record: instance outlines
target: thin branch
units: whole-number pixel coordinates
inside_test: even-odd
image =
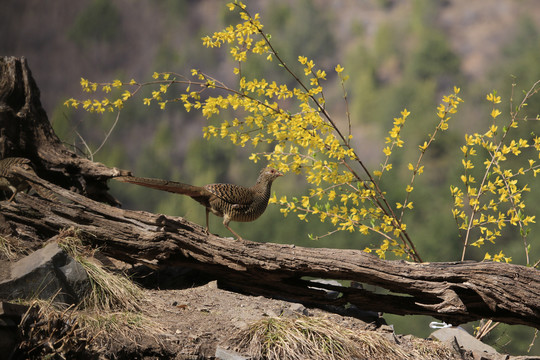
[[[88,155],[91,161],[93,161],[93,154],[90,148],[87,143],[84,139],[80,134],[80,133],[75,130],[75,132],[78,136],[87,150],[88,151]]]
[[[121,111],[119,110],[117,113],[116,119],[115,120],[113,124],[107,133],[104,139],[97,149],[96,149],[92,155],[93,158],[93,155],[97,154],[104,145],[110,136],[112,132],[116,126],[118,122]]]

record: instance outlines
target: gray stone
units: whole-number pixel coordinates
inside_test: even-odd
[[[81,298],[85,296],[90,287],[89,286],[89,280],[88,275],[82,265],[77,261],[73,258],[68,256],[66,264],[63,266],[58,267],[58,269],[64,277],[69,288],[74,293],[77,298]]]
[[[51,243],[11,265],[9,278],[0,281],[0,298],[9,300],[21,298],[28,299],[34,298],[49,299],[53,298],[57,302],[71,304],[79,302],[90,288],[88,277],[84,269],[79,263],[69,256],[55,243]]]
[[[470,351],[474,353],[484,353],[490,356],[491,358],[498,353],[494,348],[482,342],[474,337],[464,330],[460,328],[456,327],[448,327],[439,329],[433,332],[430,336],[432,338],[451,345],[454,341],[462,349],[466,351]]]
[[[237,319],[235,319],[232,324],[233,324],[234,327],[240,330],[247,330],[249,327],[248,323],[247,323],[244,321]]]
[[[18,342],[18,325],[21,321],[21,319],[25,313],[29,310],[29,306],[4,302],[0,302],[0,354],[10,354],[17,344]]]
[[[273,309],[268,309],[264,311],[263,316],[272,317],[277,317],[281,316],[282,312],[283,312],[282,309],[278,309],[278,311],[277,311]]]
[[[289,318],[298,316],[299,315],[310,316],[309,310],[303,305],[298,303],[292,303],[288,308],[284,308],[282,312],[282,315]]]
[[[299,313],[306,316],[309,316],[309,312],[307,308],[303,305],[298,303],[294,303],[289,306],[290,310],[296,313]]]
[[[236,352],[229,350],[226,349],[220,346],[217,346],[216,349],[215,355],[216,359],[223,360],[248,360],[248,358],[243,356],[240,354]]]
[[[320,290],[322,290],[326,292],[326,298],[329,299],[337,299],[341,294],[339,291],[327,289],[323,287],[311,286],[309,288]],[[341,283],[335,280],[323,279],[314,279],[309,281],[312,283],[317,283],[325,285],[330,285],[336,287],[342,287]]]

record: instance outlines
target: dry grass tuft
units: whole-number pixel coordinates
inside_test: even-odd
[[[413,338],[411,339],[413,351],[412,351],[417,359],[461,359],[462,357],[454,350],[447,345],[441,342],[434,340],[426,340]]]
[[[21,254],[25,254],[14,242],[11,238],[0,236],[0,259],[5,259],[9,261],[13,261],[19,258]]]
[[[69,229],[59,233],[59,245],[71,256],[82,265],[89,277],[92,289],[83,301],[83,307],[93,309],[99,309],[107,311],[117,310],[128,311],[137,311],[141,309],[139,303],[142,296],[142,292],[141,288],[124,275],[115,274],[108,271],[92,257],[95,250],[91,250],[83,245],[79,233],[75,230]]]
[[[88,343],[88,339],[80,334],[79,324],[75,316],[73,307],[62,309],[57,308],[53,303],[53,298],[47,301],[37,299],[27,303],[29,309],[21,320],[18,330],[19,343],[12,356],[14,358],[43,359],[42,358],[60,359],[73,358],[87,347]]]
[[[322,318],[302,316],[294,319],[270,317],[257,321],[247,329],[240,332],[234,340],[237,351],[247,354],[255,359],[283,359],[300,360],[311,359],[326,360],[349,359],[383,359],[387,360],[407,358],[407,354],[394,343],[389,341],[383,334],[371,331],[354,332]]]
[[[39,359],[44,358],[65,359],[85,357],[95,358],[128,350],[135,351],[143,346],[153,346],[158,349],[164,348],[162,340],[163,330],[157,323],[141,313],[140,301],[143,296],[143,290],[125,276],[108,272],[94,257],[95,250],[83,245],[82,236],[77,230],[69,229],[61,232],[58,237],[58,244],[72,257],[81,264],[87,273],[92,287],[80,305],[67,307],[63,304],[54,303],[54,298],[46,300],[21,300],[21,303],[29,305],[30,309],[24,317],[19,328],[20,334],[20,342],[16,352],[24,358]]]
[[[139,286],[134,283],[128,278],[124,276],[111,273],[107,271],[100,265],[84,258],[77,259],[85,269],[89,277],[92,289],[83,302],[83,306],[86,308],[102,309],[108,311],[119,309],[127,311],[140,311],[140,306],[139,302],[142,297],[142,291]]]
[[[14,354],[14,358],[45,359],[106,358],[108,354],[114,354],[123,349],[138,349],[143,342],[154,344],[158,347],[163,346],[161,339],[163,331],[156,323],[140,313],[124,312],[105,312],[94,309],[82,312],[75,307],[61,308],[51,300],[37,300],[27,303],[30,308],[23,317],[19,326],[19,335],[20,341]]]
[[[164,331],[161,326],[151,319],[141,313],[127,312],[105,312],[105,313],[93,311],[94,312],[78,312],[78,319],[81,330],[85,333],[86,337],[92,337],[92,347],[102,353],[111,351],[114,353],[116,349],[126,348],[138,348],[141,343],[148,342],[155,344],[158,346],[163,346],[163,337]]]

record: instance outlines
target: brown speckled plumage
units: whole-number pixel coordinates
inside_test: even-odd
[[[239,239],[242,238],[228,226],[230,221],[245,222],[253,221],[263,214],[267,206],[270,196],[272,183],[277,177],[282,176],[282,173],[272,168],[263,168],[255,185],[251,187],[247,187],[236,185],[219,183],[206,185],[202,187],[176,182],[157,179],[136,177],[118,177],[114,180],[137,184],[143,186],[189,196],[201,204],[206,207],[206,225],[208,231],[208,213],[211,212],[216,215],[224,218],[223,223],[226,228],[230,231]]]
[[[13,193],[9,200],[11,202],[15,197],[18,192],[28,190],[32,188],[42,197],[52,200],[56,199],[53,193],[47,189],[37,184],[30,184],[24,179],[13,172],[16,166],[25,170],[34,172],[30,160],[22,157],[11,157],[0,160],[0,190],[9,190]]]

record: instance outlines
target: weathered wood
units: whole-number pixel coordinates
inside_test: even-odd
[[[109,167],[78,156],[66,148],[54,132],[48,120],[47,115],[40,102],[40,92],[33,78],[25,58],[7,57],[0,57],[0,158],[13,157],[24,157],[31,160],[39,176],[63,187],[68,188],[94,199],[114,204],[119,204],[107,191],[106,180],[114,176],[128,175],[129,172]]]
[[[106,179],[124,172],[80,158],[65,149],[53,132],[39,101],[39,93],[24,59],[0,58],[0,156],[27,156],[36,166],[37,175],[17,169],[21,177],[40,184],[58,195],[58,202],[18,193],[15,203],[0,202],[0,235],[7,235],[34,242],[47,241],[64,229],[72,227],[79,230],[87,243],[97,246],[106,254],[129,263],[147,263],[158,267],[185,266],[202,269],[218,278],[222,284],[246,293],[284,298],[316,306],[353,304],[362,309],[405,315],[410,314],[430,315],[453,324],[484,318],[514,324],[523,324],[540,328],[540,278],[538,270],[521,266],[489,262],[413,263],[402,261],[386,261],[357,250],[317,249],[275,244],[233,240],[206,234],[202,227],[180,218],[138,211],[123,210],[92,199],[115,203],[107,191]],[[374,285],[387,291],[379,293],[353,287],[341,287],[310,282],[309,277],[345,280]],[[339,291],[343,296],[331,300],[322,289]]]
[[[13,230],[13,236],[49,237],[68,227],[75,227],[87,235],[85,239],[108,255],[130,263],[151,263],[158,267],[179,266],[191,266],[211,273],[223,283],[246,293],[285,298],[316,306],[352,304],[363,310],[379,311],[403,315],[412,314],[430,315],[454,325],[485,318],[512,324],[524,324],[540,328],[540,272],[532,268],[502,263],[486,262],[411,263],[404,261],[387,261],[358,250],[307,248],[285,245],[236,240],[207,235],[203,228],[181,218],[115,208],[58,187],[20,169],[21,175],[44,186],[73,203],[56,203],[22,194],[18,196],[17,203],[3,204],[2,213]],[[391,293],[378,293],[351,287],[340,287],[310,282],[307,277],[355,281],[387,289]],[[323,288],[340,292],[342,296],[336,299],[327,298]],[[26,234],[28,228],[36,229],[36,233]]]

